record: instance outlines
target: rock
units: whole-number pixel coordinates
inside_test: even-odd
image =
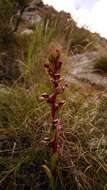
[[[1,53],[0,56],[0,83],[2,83],[8,81],[12,81],[18,79],[20,75],[22,72],[22,67],[19,61],[15,59],[15,57],[11,55],[10,55],[7,53]]]
[[[37,13],[33,12],[35,13],[31,12],[24,12],[23,16],[22,17],[23,20],[29,22],[31,24],[33,24],[40,23],[42,20],[41,16],[37,15]]]
[[[69,58],[69,66],[70,64],[67,77],[66,78],[68,82],[73,81],[72,78],[76,78],[75,79],[80,81],[81,80],[86,81],[93,85],[96,85],[101,86],[105,88],[107,88],[107,77],[105,77],[96,73],[94,73],[94,65],[97,58],[99,58],[99,54],[100,53],[92,51],[94,52],[87,52],[82,54],[78,54]]]
[[[44,6],[41,0],[37,0],[39,1],[35,1],[31,2],[31,3],[24,11],[23,15],[22,16],[22,20],[29,22],[32,24],[34,24],[38,23],[42,21],[42,19],[40,15],[38,15],[38,10]]]

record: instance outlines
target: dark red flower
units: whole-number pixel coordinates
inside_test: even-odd
[[[67,85],[65,84],[64,83],[61,77],[60,73],[61,67],[63,63],[60,59],[60,53],[59,49],[55,48],[53,48],[49,57],[49,64],[45,64],[44,66],[48,73],[50,77],[53,87],[53,93],[50,95],[49,95],[46,93],[42,94],[41,98],[39,99],[47,101],[47,103],[49,103],[51,107],[51,114],[52,124],[50,126],[49,134],[49,138],[46,139],[46,141],[48,144],[50,149],[50,153],[53,155],[54,153],[58,153],[58,156],[61,152],[61,149],[58,143],[58,137],[60,134],[61,128],[61,124],[60,119],[57,118],[57,113],[60,108],[62,108],[65,103],[63,100],[58,102],[57,100],[57,96],[62,93]],[[56,164],[52,171],[53,175],[55,176],[57,172],[57,166]]]
[[[46,93],[45,93],[41,95],[40,100],[46,100],[47,101],[49,97],[50,96]]]

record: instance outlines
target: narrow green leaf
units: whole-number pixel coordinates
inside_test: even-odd
[[[49,179],[50,187],[51,185],[52,190],[56,190],[56,186],[54,178],[50,169],[45,165],[42,166],[42,167],[44,170]]]
[[[57,152],[53,154],[51,158],[51,169],[54,169],[57,164],[57,162],[59,158],[58,152]]]

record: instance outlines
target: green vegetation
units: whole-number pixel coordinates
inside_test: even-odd
[[[106,56],[102,56],[97,60],[96,61],[94,67],[94,68],[96,72],[107,73],[107,56],[105,55]]]
[[[6,42],[4,43],[11,41],[11,40],[13,36],[13,29],[11,28],[16,27],[17,23],[12,23],[12,17],[14,16],[16,19],[17,21],[17,11],[21,10],[20,11],[20,15],[18,16],[20,16],[24,9],[28,4],[29,0],[0,0],[0,43],[2,42]]]
[[[77,52],[83,52],[88,49],[87,43],[83,42],[83,38],[89,39],[90,34],[85,29],[81,29],[81,38],[79,38],[77,29],[77,33],[74,34],[71,30],[75,23],[67,28],[66,20],[64,23],[64,28],[61,21],[63,16],[65,19],[69,17],[68,14],[66,18],[62,15],[66,13],[58,13],[54,20],[49,20],[49,17],[39,24],[33,26],[33,33],[29,35],[23,34],[16,32],[13,39],[7,44],[4,40],[0,45],[0,126],[0,190],[24,190],[50,190],[50,183],[53,184],[53,181],[49,172],[46,167],[47,163],[50,162],[49,148],[44,140],[47,136],[47,132],[50,124],[50,107],[39,99],[40,95],[46,91],[49,95],[52,91],[47,74],[45,73],[43,65],[47,63],[50,49],[55,47],[61,49],[62,55],[64,62],[62,69],[64,74],[66,67],[66,63],[69,47],[72,48],[71,43],[77,48],[78,44],[81,45]],[[58,168],[58,172],[56,180],[56,190],[103,190],[107,184],[107,132],[106,128],[107,124],[107,98],[106,91],[97,88],[88,84],[81,86],[72,83],[68,85],[67,90],[58,98],[65,99],[66,103],[62,111],[58,113],[61,119],[62,128],[59,140],[59,144],[61,148],[61,156]],[[2,71],[7,76],[6,70],[8,61],[8,68],[13,64],[8,73],[13,77],[3,79]],[[16,63],[18,63],[19,71],[17,76],[15,68],[17,68]],[[41,11],[42,15],[48,9]],[[47,175],[44,171],[44,164]],[[12,14],[8,12],[10,18]],[[4,54],[7,56],[3,59]],[[62,26],[63,30],[59,30]],[[9,27],[5,25],[6,29]],[[4,25],[0,30],[3,29]]]
[[[75,28],[72,34],[71,35],[71,40],[70,49],[74,51],[74,53],[79,53],[84,52],[88,50],[89,51],[93,49],[93,39],[91,33],[87,30],[83,28],[81,28],[75,27]]]
[[[1,88],[0,93],[0,148],[1,146],[0,155],[0,160],[1,176],[0,178],[1,186],[7,190],[8,188],[13,189],[21,187],[37,189],[48,189],[49,184],[46,175],[40,167],[45,164],[44,160],[49,161],[49,155],[47,146],[44,144],[43,140],[47,135],[48,126],[50,118],[49,113],[49,108],[45,104],[40,102],[38,94],[44,91],[44,84],[42,84],[42,88],[39,86],[32,87],[32,89],[27,90],[23,87],[5,88]],[[81,189],[89,189],[93,188],[93,182],[96,190],[99,190],[104,188],[106,181],[106,174],[107,170],[106,163],[107,149],[106,132],[106,120],[107,122],[106,108],[107,98],[101,98],[95,102],[96,98],[96,92],[91,93],[92,89],[88,93],[81,89],[72,86],[72,89],[68,89],[68,93],[65,93],[64,97],[67,101],[66,105],[61,114],[63,129],[61,133],[60,142],[62,155],[58,169],[57,184],[58,185],[57,189],[70,189],[72,186],[75,190],[77,186],[81,186]]]
[[[4,0],[0,0],[0,43],[4,41],[6,41],[10,40],[10,35],[11,37],[12,33],[10,25],[10,20],[12,16],[14,7],[14,4],[12,0],[10,1]]]

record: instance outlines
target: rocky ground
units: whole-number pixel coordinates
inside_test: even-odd
[[[76,83],[80,84],[84,81],[85,82],[87,82],[93,85],[101,86],[102,87],[107,88],[107,77],[100,74],[96,72],[95,73],[94,66],[95,62],[98,57],[99,59],[99,53],[97,52],[85,52],[87,53],[79,54],[75,55],[71,57],[69,57],[69,66],[67,70],[67,74],[65,78],[66,78],[67,81]]]

